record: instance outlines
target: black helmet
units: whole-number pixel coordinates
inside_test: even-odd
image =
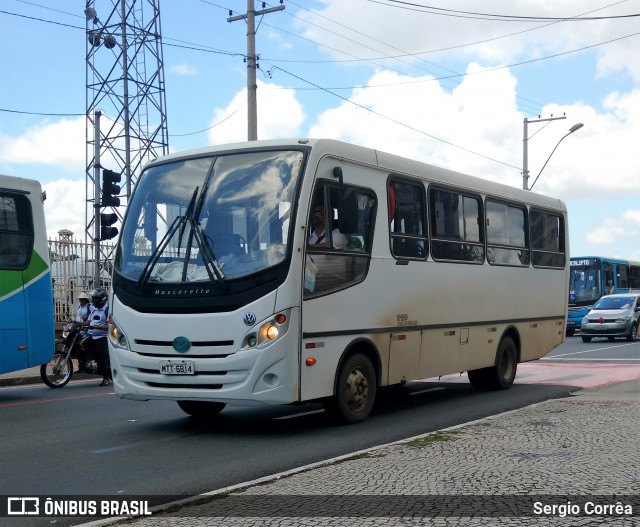
[[[99,287],[91,291],[90,296],[91,294],[91,303],[97,308],[102,308],[106,304],[108,299],[108,295],[107,291],[103,288]]]

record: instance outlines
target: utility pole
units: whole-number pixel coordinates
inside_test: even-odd
[[[564,115],[560,117],[553,117],[542,119],[528,120],[525,116],[524,121],[523,148],[523,190],[529,190],[528,179],[529,181],[528,158],[528,123],[544,122],[563,119],[567,119]]]
[[[264,9],[265,4],[263,3],[263,10],[256,11],[254,5],[254,0],[247,0],[247,12],[243,15],[231,16],[233,12],[229,12],[228,22],[246,19],[247,23],[247,54],[246,58],[247,68],[247,93],[248,115],[248,140],[253,141],[257,140],[257,85],[256,80],[257,58],[255,47],[255,37],[256,33],[255,24],[255,17],[273,12],[284,10],[283,0],[280,0],[281,6]]]
[[[94,277],[93,288],[99,287],[100,283],[100,259],[98,255],[100,254],[100,203],[99,199],[100,193],[100,171],[101,167],[100,162],[101,143],[100,128],[100,123],[101,111],[95,109],[94,114],[94,161],[93,165],[94,177],[94,235],[93,239],[94,247]]]

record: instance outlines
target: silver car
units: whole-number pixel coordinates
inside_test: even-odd
[[[610,341],[617,337],[624,337],[629,342],[635,341],[637,337],[638,321],[640,314],[640,294],[613,294],[602,297],[582,320],[581,327],[581,334],[583,342],[590,342],[593,337],[607,337]]]

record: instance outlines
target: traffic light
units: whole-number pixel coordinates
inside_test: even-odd
[[[117,197],[120,192],[121,188],[117,183],[119,183],[121,179],[121,175],[111,170],[103,169],[102,178],[102,196],[101,207],[118,207],[120,204],[120,199]]]
[[[118,233],[118,228],[111,226],[118,221],[118,216],[114,213],[100,213],[100,236],[101,240],[107,240],[115,237]]]
[[[100,207],[117,207],[121,204],[118,195],[121,189],[119,183],[121,179],[121,174],[115,172],[107,169],[103,169],[102,176],[102,197]],[[100,213],[100,240],[107,240],[115,237],[118,233],[118,229],[112,226],[119,220],[117,214],[113,213]]]

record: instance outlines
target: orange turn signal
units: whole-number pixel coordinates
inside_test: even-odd
[[[307,366],[312,366],[316,364],[316,359],[312,357],[308,357],[305,362]]]

